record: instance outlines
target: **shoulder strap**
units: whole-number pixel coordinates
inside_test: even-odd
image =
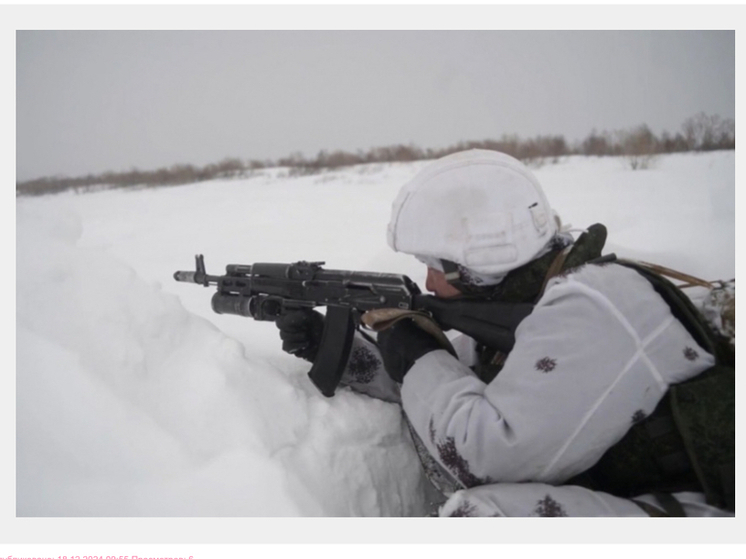
[[[630,261],[626,260],[623,262],[630,262],[654,272],[658,273],[660,275],[680,280],[685,282],[684,284],[678,287],[679,289],[692,286],[699,286],[709,288],[713,288],[713,283],[676,270],[659,265],[642,261]]]
[[[569,245],[558,253],[548,268],[547,273],[544,279],[537,297],[536,298],[536,303],[542,297],[548,283],[551,278],[559,274],[562,270],[566,260],[574,245]]]
[[[713,287],[711,283],[667,268],[647,263],[617,258],[616,263],[635,270],[648,280],[657,293],[663,298],[670,308],[672,313],[683,325],[701,347],[716,357],[718,362],[733,366],[735,361],[734,355],[730,349],[730,345],[724,340],[723,336],[713,330],[686,294],[664,276],[664,274],[681,279],[697,285]]]

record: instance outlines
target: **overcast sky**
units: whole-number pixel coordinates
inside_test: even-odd
[[[657,133],[679,131],[684,120],[700,111],[735,118],[735,32],[729,31],[91,31],[17,31],[17,181],[58,174],[71,176],[136,168],[149,169],[180,163],[203,165],[230,156],[245,159],[279,158],[299,151],[310,157],[322,149],[354,150],[401,143],[438,148],[466,140],[498,138],[504,134],[562,134],[570,141],[583,138],[592,130],[614,130],[646,123]]]

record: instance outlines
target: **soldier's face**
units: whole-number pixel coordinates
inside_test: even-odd
[[[440,298],[449,298],[461,295],[461,292],[455,287],[447,282],[444,273],[429,267],[426,280],[425,288]]]

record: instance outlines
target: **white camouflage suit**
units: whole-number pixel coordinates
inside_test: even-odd
[[[633,501],[562,484],[595,464],[604,453],[625,435],[633,423],[652,413],[670,385],[691,378],[714,364],[714,358],[698,346],[651,284],[635,271],[616,264],[590,264],[551,278],[531,314],[516,328],[514,345],[498,375],[487,385],[470,368],[476,364],[475,341],[465,336],[452,340],[458,359],[445,350],[435,350],[420,357],[406,374],[400,387],[386,375],[375,343],[357,336],[343,382],[372,396],[401,403],[405,415],[430,456],[454,479],[458,488],[440,510],[440,515],[489,516],[645,516],[647,512]],[[509,273],[543,255],[564,231],[535,176],[519,160],[491,150],[469,150],[449,155],[429,164],[401,189],[393,205],[386,239],[393,250],[417,257],[429,267],[444,274],[446,261],[457,264],[473,281],[495,286]],[[702,494],[677,494],[688,515],[727,515],[705,504]],[[650,496],[638,499],[657,504]]]
[[[670,385],[691,378],[712,365],[715,359],[695,342],[646,279],[633,270],[614,264],[585,266],[551,280],[534,310],[516,329],[514,346],[497,378],[485,385],[470,368],[476,363],[475,341],[463,335],[453,340],[459,359],[442,349],[421,356],[405,376],[401,388],[386,375],[376,345],[357,335],[343,383],[379,399],[399,402],[432,457],[464,488],[451,496],[439,512],[441,516],[648,516],[635,502],[575,486],[562,486],[563,482],[589,468],[642,417],[652,413]],[[703,494],[681,493],[675,495],[689,517],[732,515],[705,504]],[[655,497],[647,495],[634,499],[658,506]]]

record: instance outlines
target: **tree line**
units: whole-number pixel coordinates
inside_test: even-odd
[[[286,167],[291,176],[311,174],[360,164],[402,162],[435,159],[455,152],[475,148],[502,151],[534,167],[558,161],[560,157],[571,155],[602,156],[622,156],[632,170],[648,168],[657,155],[667,153],[735,149],[735,120],[700,113],[687,119],[676,134],[666,132],[656,135],[644,124],[630,129],[598,132],[594,129],[585,139],[570,145],[561,134],[522,138],[517,135],[503,135],[501,139],[463,142],[441,149],[423,149],[413,145],[395,145],[348,152],[341,150],[329,151],[323,150],[310,160],[299,153],[275,160],[265,160],[230,158],[200,167],[187,164],[179,164],[150,171],[134,169],[124,172],[109,172],[76,177],[47,177],[16,183],[17,195],[41,195],[71,190],[78,191],[119,188],[173,186],[223,178],[242,178],[264,168]]]

